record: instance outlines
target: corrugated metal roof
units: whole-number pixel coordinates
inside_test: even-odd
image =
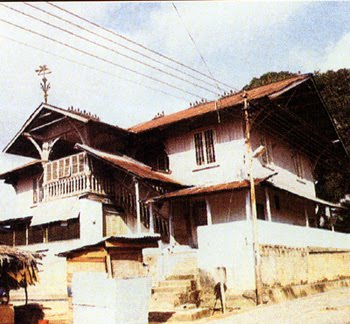
[[[243,103],[242,93],[237,93],[219,100],[215,106],[215,101],[208,102],[192,108],[190,108],[143,123],[133,126],[128,130],[138,133],[144,132],[158,127],[162,127],[179,121],[188,119],[208,113],[216,110],[220,110]],[[285,89],[289,88],[295,84],[295,86],[311,78],[311,74],[306,74],[304,75],[300,75],[281,81],[273,83],[247,91],[249,100],[253,100],[269,96],[273,94],[278,93]]]
[[[223,191],[236,190],[246,188],[250,186],[249,180],[245,180],[241,181],[237,181],[212,185],[202,186],[197,186],[183,189],[167,193],[163,195],[158,196],[151,199],[148,202],[173,199],[182,197],[202,195],[220,192]],[[263,181],[265,178],[263,179],[255,179],[255,183],[256,185]]]
[[[15,168],[9,171],[3,172],[5,173],[0,174],[0,179],[5,179],[10,176],[24,171],[27,170],[33,169],[39,165],[41,165],[42,161],[40,160],[35,160],[18,167]]]
[[[321,199],[296,190],[297,189],[290,188],[290,186],[287,186],[280,183],[276,183],[271,181],[266,181],[266,184],[268,184],[274,187],[275,188],[285,191],[297,196],[308,199],[317,203],[331,207],[338,208],[345,208],[338,204]]]
[[[76,148],[80,149],[95,157],[104,161],[115,167],[117,167],[129,172],[138,177],[147,179],[181,185],[181,184],[172,178],[168,175],[152,170],[152,168],[130,157],[123,155],[117,155],[101,151],[90,147],[86,145],[76,144]]]
[[[68,256],[73,253],[100,246],[105,246],[107,242],[128,243],[134,244],[147,243],[154,243],[158,242],[161,238],[162,237],[158,234],[151,234],[147,233],[143,234],[142,233],[138,234],[134,234],[119,236],[111,236],[98,241],[94,243],[88,244],[84,243],[77,247],[73,249],[59,253],[58,256],[64,256],[62,257]]]
[[[79,197],[70,197],[53,201],[40,203],[37,207],[33,208],[32,211],[33,217],[31,222],[31,226],[34,226],[49,223],[61,221],[65,221],[76,218],[79,216],[80,207],[79,202]]]

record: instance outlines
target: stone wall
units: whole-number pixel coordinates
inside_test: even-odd
[[[347,278],[350,278],[350,250],[327,248],[315,248],[309,247],[301,248],[271,245],[263,245],[260,250],[261,260],[261,276],[264,287],[269,288],[281,287],[330,281]]]

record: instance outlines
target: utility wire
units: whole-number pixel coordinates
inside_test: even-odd
[[[203,90],[205,90],[213,94],[217,95],[217,93],[209,89],[198,84],[176,75],[170,72],[165,71],[159,68],[132,57],[126,54],[120,52],[107,46],[101,44],[95,41],[93,41],[83,36],[77,34],[64,28],[58,26],[36,17],[11,7],[1,2],[0,5],[18,13],[25,16],[59,30],[63,32],[85,41],[91,44],[95,45],[99,47],[115,53],[128,59],[138,63],[147,67],[175,78],[192,85]]]
[[[29,44],[21,41],[19,41],[10,37],[0,34],[0,37],[9,40],[13,42],[42,52],[61,59],[87,68],[93,70],[112,76],[124,81],[135,84],[154,91],[188,102],[190,100],[187,98],[181,97],[159,89],[148,86],[131,79],[125,78],[113,73],[100,69],[90,65],[79,62],[75,60],[70,59],[64,56],[57,54],[51,52]]]
[[[214,87],[212,83],[209,82],[195,76],[189,73],[183,71],[168,64],[159,61],[150,56],[143,53],[137,50],[132,49],[128,46],[124,45],[119,42],[117,42],[112,39],[108,37],[103,36],[97,33],[71,21],[50,12],[41,8],[37,7],[30,3],[24,2],[22,3],[26,5],[44,13],[50,16],[65,22],[73,26],[105,40],[123,48],[134,53],[150,60],[158,64],[160,64],[164,66],[177,72],[187,76],[203,83]]]
[[[183,26],[186,31],[196,50],[206,68],[212,79],[215,80],[215,79],[209,67],[200,50],[196,42],[190,32],[183,20],[174,2],[172,2],[172,5],[176,12],[179,18],[183,23]],[[218,83],[216,83],[218,90],[222,92],[223,90],[219,87]],[[236,90],[239,90],[235,88],[233,88]]]
[[[79,15],[59,6],[53,3],[49,2],[46,2],[50,5],[64,12],[90,24],[116,36],[139,47],[167,60],[177,64],[201,75],[226,87],[231,88],[235,88],[231,86],[216,79],[211,76],[201,72],[183,63],[172,58],[161,53],[151,49],[142,44],[132,40],[129,38],[113,31],[87,19]]]
[[[155,81],[177,90],[198,98],[201,99],[203,98],[196,94],[178,87],[165,81],[156,78],[138,71],[131,68],[126,67],[122,65],[101,57],[95,54],[90,53],[86,51],[73,46],[55,39],[30,29],[8,21],[0,17],[0,21],[17,28],[33,34],[41,37],[56,43],[84,54],[99,60],[113,65],[120,68],[136,74],[140,75],[153,81]]]

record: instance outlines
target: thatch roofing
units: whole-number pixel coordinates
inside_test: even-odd
[[[42,258],[42,255],[33,253],[26,251],[21,250],[17,248],[4,245],[0,245],[0,286],[6,287],[10,289],[17,289],[21,287],[25,287],[28,285],[33,285],[39,281],[37,262],[37,260]]]

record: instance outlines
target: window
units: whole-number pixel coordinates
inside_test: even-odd
[[[266,219],[265,216],[265,209],[263,204],[258,203],[256,204],[257,214],[257,219],[261,220],[265,220]]]
[[[280,200],[279,196],[275,195],[274,196],[275,209],[279,211],[281,209]]]
[[[260,141],[260,144],[266,148],[265,152],[264,153],[261,157],[263,165],[268,166],[273,164],[273,160],[272,149],[271,141],[269,140],[264,136],[263,136]]]
[[[42,177],[38,178],[33,179],[33,204],[36,204],[42,201],[43,197],[43,182]]]
[[[207,131],[200,132],[195,134],[194,137],[195,146],[196,158],[196,164],[199,165],[209,164],[212,163],[216,161],[214,143],[214,139],[213,130],[205,130]]]
[[[304,170],[301,156],[300,155],[298,152],[293,152],[292,154],[292,158],[294,169],[294,170],[296,174],[299,178],[304,178]]]
[[[57,160],[52,162],[46,163],[45,167],[46,182],[55,181],[62,178],[69,177],[71,174],[76,175],[85,172],[85,153],[81,153],[76,155],[75,155]]]

